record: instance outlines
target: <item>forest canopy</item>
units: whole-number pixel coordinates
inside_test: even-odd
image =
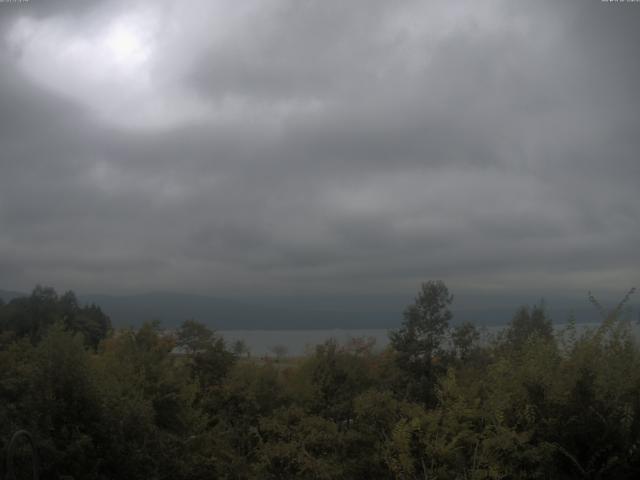
[[[640,470],[640,349],[623,307],[605,315],[600,326],[582,330],[573,323],[556,330],[543,305],[524,306],[516,311],[510,324],[494,338],[484,339],[472,323],[452,325],[451,305],[455,299],[442,281],[422,283],[414,302],[406,308],[399,329],[390,332],[390,345],[381,351],[365,338],[342,345],[329,340],[304,357],[250,357],[244,345],[230,345],[217,333],[196,320],[187,320],[176,330],[164,330],[158,322],[148,322],[138,329],[112,329],[108,318],[97,305],[81,306],[72,291],[59,295],[52,288],[36,287],[30,296],[0,304],[0,440],[5,447],[14,431],[25,428],[32,434],[39,453],[42,479],[369,479],[636,478]]]

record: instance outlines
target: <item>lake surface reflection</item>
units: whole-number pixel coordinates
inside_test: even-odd
[[[320,330],[222,330],[217,332],[224,337],[226,343],[230,347],[238,340],[243,340],[248,347],[252,356],[274,355],[273,347],[285,347],[287,356],[299,356],[313,351],[316,345],[321,344],[330,339],[335,339],[339,344],[343,345],[355,338],[371,338],[375,340],[375,350],[383,350],[389,343],[389,329],[330,329]],[[488,342],[502,330],[505,326],[486,326],[479,327],[482,342]],[[582,331],[587,328],[595,328],[598,324],[593,323],[576,324],[577,332]],[[558,331],[566,327],[566,324],[558,324],[553,327]],[[637,336],[640,329],[635,322],[633,328]]]

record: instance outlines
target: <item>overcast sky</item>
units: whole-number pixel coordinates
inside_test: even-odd
[[[640,3],[606,3],[595,0],[566,1],[210,0],[47,1],[0,2],[0,288],[28,290],[38,282],[81,292],[124,293],[164,290],[221,295],[273,295],[390,294],[413,292],[421,280],[442,278],[456,291],[497,294],[519,291],[623,292],[639,281],[640,259]]]

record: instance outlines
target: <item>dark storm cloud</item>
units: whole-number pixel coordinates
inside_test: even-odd
[[[27,288],[39,281],[82,290],[137,291],[157,288],[229,293],[253,286],[265,292],[404,292],[425,278],[441,277],[468,291],[494,284],[506,288],[624,288],[638,279],[635,246],[640,241],[638,99],[640,68],[636,51],[640,4],[585,2],[460,2],[271,2],[193,2],[188,8],[171,2],[32,2],[28,4],[1,4],[0,80],[0,287]]]

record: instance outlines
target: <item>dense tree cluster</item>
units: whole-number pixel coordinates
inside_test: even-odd
[[[69,332],[81,334],[84,343],[95,349],[111,330],[110,320],[97,305],[80,306],[75,294],[69,291],[59,296],[53,288],[38,286],[32,291],[31,296],[15,298],[5,305],[0,298],[0,342],[4,344],[9,343],[13,340],[27,338],[33,343],[38,343],[54,324],[59,323]]]
[[[31,296],[0,305],[0,440],[6,442],[12,432],[23,427],[33,432],[40,454],[44,478],[105,479],[373,479],[637,478],[640,470],[640,350],[626,320],[610,315],[599,328],[583,331],[572,325],[555,334],[543,307],[521,308],[502,334],[484,342],[472,324],[450,327],[452,297],[442,282],[426,282],[412,305],[407,308],[401,329],[391,333],[391,345],[381,352],[369,341],[359,338],[344,346],[330,340],[303,358],[248,358],[245,347],[228,348],[223,339],[203,325],[189,320],[174,332],[163,331],[157,323],[147,323],[138,329],[110,330],[108,320],[97,307],[79,307],[72,293],[58,296],[51,289],[37,288]]]

